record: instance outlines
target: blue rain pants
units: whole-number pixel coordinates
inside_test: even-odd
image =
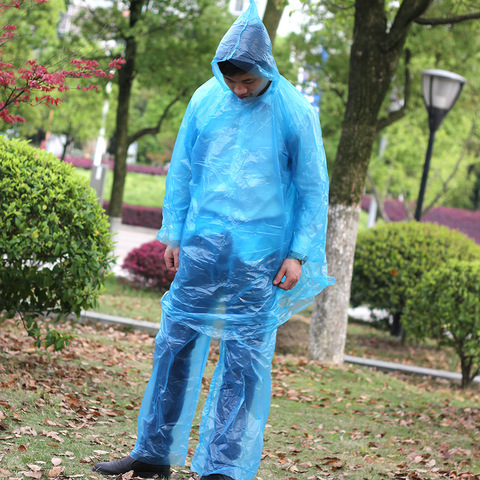
[[[202,416],[199,443],[192,461],[192,470],[201,475],[222,473],[238,480],[252,480],[259,467],[263,443],[263,434],[270,406],[270,372],[276,337],[276,329],[257,331],[252,335],[238,335],[236,339],[230,334],[220,342],[220,357],[213,376]],[[211,337],[181,321],[164,313],[155,344],[153,371],[146,390],[139,415],[137,442],[131,454],[133,458],[152,464],[172,464],[183,465],[188,451],[188,440],[201,388],[202,379],[208,355]],[[193,300],[181,297],[206,282],[218,285],[217,289],[206,297],[197,296],[191,307],[197,311],[207,313],[214,305],[228,315],[240,308],[257,321],[262,321],[270,307],[269,297],[274,301],[275,289],[270,278],[251,287],[251,281],[256,275],[254,270],[271,264],[272,273],[278,269],[276,255],[262,263],[262,267],[242,262],[238,256],[232,255],[234,248],[231,236],[227,232],[206,237],[194,236],[182,247],[188,255],[189,246],[200,245],[209,252],[209,258],[217,268],[191,270],[192,284],[182,282],[183,288],[176,293],[180,302]],[[238,273],[237,278],[244,279],[245,285],[239,285],[235,295],[230,294],[231,289],[225,287],[232,268]],[[244,292],[239,299],[238,291]]]
[[[250,338],[246,343],[239,340],[221,340],[220,345],[220,357],[213,376],[201,420],[199,444],[192,461],[192,470],[201,475],[222,473],[238,480],[252,480],[260,464],[263,442],[263,433],[267,419],[270,403],[270,368],[275,347],[276,329],[255,340]],[[199,395],[211,338],[163,315],[160,332],[156,336],[153,371],[146,390],[139,415],[138,434],[137,442],[131,454],[133,458],[153,464],[172,464],[183,465],[188,451],[188,440]]]

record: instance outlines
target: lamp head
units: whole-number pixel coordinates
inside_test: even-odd
[[[431,130],[434,131],[439,127],[444,118],[454,105],[459,96],[466,81],[465,78],[457,74],[443,70],[432,69],[434,70],[426,70],[422,72],[422,81],[423,97],[429,116],[429,125]]]

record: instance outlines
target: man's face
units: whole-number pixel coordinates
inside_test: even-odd
[[[241,99],[252,97],[256,97],[266,87],[268,80],[250,73],[243,73],[245,74],[229,75],[224,75],[224,79],[227,85],[236,96]]]

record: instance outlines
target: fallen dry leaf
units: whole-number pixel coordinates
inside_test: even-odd
[[[97,455],[107,455],[109,452],[108,451],[100,450],[94,450],[93,452]]]
[[[48,478],[54,478],[60,475],[64,472],[65,468],[64,466],[56,466],[50,470],[48,474]]]
[[[42,473],[41,471],[37,472],[31,471],[27,471],[29,472],[19,472],[28,478],[41,479],[42,475]]]

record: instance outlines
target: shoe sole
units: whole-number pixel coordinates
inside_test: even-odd
[[[171,475],[161,474],[157,472],[135,472],[134,470],[134,476],[144,478],[152,478],[156,475],[158,475],[158,479],[161,480],[166,480],[170,478],[170,476]],[[99,470],[93,470],[92,468],[93,473],[102,474],[100,475],[109,476],[114,476],[116,477],[120,475],[123,475],[129,472],[117,473],[106,473]]]

